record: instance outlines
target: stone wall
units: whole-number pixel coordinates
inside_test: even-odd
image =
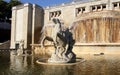
[[[118,11],[109,11],[111,10],[108,11],[94,12],[82,14],[78,16],[76,21],[71,25],[72,30],[74,39],[76,40],[76,43],[120,43],[120,27],[119,29],[120,25],[120,12]],[[46,26],[46,34],[49,36],[53,35],[52,34],[52,30],[53,26]],[[51,44],[50,42],[46,42],[47,44]]]
[[[109,44],[96,44],[92,43],[94,44],[88,43],[90,44],[86,43],[88,44],[85,43],[83,44],[76,45],[73,47],[73,51],[77,56],[78,57],[83,54],[97,55],[101,54],[101,53],[105,55],[110,54],[120,54],[120,45],[118,44],[113,43]],[[32,45],[34,46],[34,49],[33,50],[36,56],[45,55],[51,56],[51,55],[54,50],[54,49],[53,45],[46,45],[45,48],[41,48],[40,45],[36,44]]]
[[[12,10],[12,26],[11,31],[12,29],[11,34],[11,44],[10,48],[15,48],[16,44],[20,42],[22,40],[24,40],[24,48],[28,48],[32,47],[30,45],[31,43],[35,43],[38,42],[40,36],[40,32],[43,25],[43,12],[44,12],[42,8],[41,7],[37,5],[33,5],[28,3],[25,4],[13,7]]]
[[[38,54],[43,52],[44,53],[51,54],[51,53],[54,49],[52,43],[46,41],[46,47],[43,49],[41,49],[40,45],[37,46],[32,44],[38,44],[39,38],[40,37],[42,37],[40,32],[42,29],[43,28],[45,28],[45,34],[48,34],[46,35],[51,36],[51,33],[53,25],[52,20],[53,18],[57,18],[60,19],[61,22],[63,27],[68,27],[73,26],[73,36],[76,41],[76,43],[73,49],[73,51],[77,54],[84,53],[88,54],[101,53],[106,53],[110,54],[115,53],[120,53],[120,38],[119,40],[120,34],[120,22],[119,24],[120,18],[120,0],[93,0],[95,1],[83,2],[84,3],[78,2],[73,2],[68,4],[64,4],[64,3],[60,5],[52,7],[48,7],[44,8],[44,10],[40,7],[36,5],[29,4],[25,4],[20,6],[13,7],[12,18],[12,22],[11,41],[11,48],[15,48],[15,46],[16,42],[22,40],[20,39],[25,40],[25,48],[29,48],[28,47],[31,43],[35,53]]]
[[[33,4],[33,8],[32,21],[32,44],[36,43],[40,43],[39,40],[40,42],[41,33],[42,27],[43,29],[44,21],[44,14],[43,16],[44,12],[43,8],[37,5]]]
[[[67,4],[63,4],[56,6],[50,7],[46,7],[45,9],[44,24],[46,28],[46,33],[49,37],[51,35],[52,27],[53,24],[51,20],[53,19],[51,18],[59,18],[62,24],[66,27],[73,26],[73,36],[76,41],[76,43],[73,49],[73,50],[77,55],[84,54],[98,54],[102,53],[109,54],[120,54],[120,38],[119,40],[120,34],[120,8],[120,0],[93,0],[95,1],[86,2],[80,3],[82,2],[74,2]],[[34,46],[35,48],[34,50],[36,54],[42,53],[45,54],[51,54],[54,49],[52,43],[46,41],[46,47],[43,49],[41,49],[40,45],[38,46]]]
[[[62,3],[64,4],[49,7],[49,6],[45,8],[44,7],[45,12],[44,21],[44,25],[47,26],[52,24],[51,22],[52,18],[59,18],[64,25],[67,26],[71,25],[71,24],[78,19],[76,18],[80,16],[79,15],[86,13],[87,14],[91,12],[97,12],[101,11],[99,12],[106,10],[113,10],[120,11],[120,0],[91,0],[93,1],[90,1],[86,2],[88,1],[82,2],[73,2],[66,4]],[[60,15],[58,15],[59,13],[60,11]]]
[[[15,48],[16,43],[17,43],[22,40],[24,40],[24,48],[27,48],[29,46],[28,43],[29,42],[30,44],[31,40],[31,33],[30,35],[32,28],[32,5],[30,4],[24,4],[22,5],[16,6],[12,8],[12,26],[11,31],[12,29],[11,34],[11,48]]]
[[[118,16],[112,15],[112,14],[110,11],[106,13],[108,14],[108,15],[104,16],[99,16],[99,17],[97,16],[101,14],[96,14],[97,17],[95,17],[95,15],[91,17],[87,16],[88,17],[87,20],[84,16],[84,19],[82,19],[76,22],[75,23],[73,26],[74,27],[73,30],[73,35],[76,41],[76,43],[120,43],[120,37],[119,39],[120,35],[120,28],[119,30],[120,24],[120,18],[118,14]],[[109,13],[111,13],[111,16],[109,16],[108,17]],[[104,14],[104,12],[100,12],[103,14]],[[91,13],[94,14],[96,13]],[[115,15],[115,12],[114,13]]]

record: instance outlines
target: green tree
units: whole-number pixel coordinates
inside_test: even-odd
[[[10,7],[11,7],[22,4],[19,0],[10,0],[9,4],[7,5]]]
[[[0,0],[0,20],[3,21],[4,20],[6,15],[7,5],[8,3],[2,0]]]
[[[22,4],[20,1],[16,0],[10,0],[8,3],[3,0],[0,0],[0,20],[2,21],[7,20],[5,21],[10,22],[9,18],[11,18],[12,10],[11,10],[13,6],[19,5]]]

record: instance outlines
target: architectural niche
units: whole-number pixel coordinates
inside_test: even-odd
[[[92,12],[95,11],[102,11],[106,9],[106,4],[100,4],[102,5],[97,5],[91,6],[91,10]]]
[[[81,14],[85,12],[85,7],[78,7],[80,8],[76,8],[76,15],[77,17],[80,13]]]
[[[113,2],[113,9],[115,10],[120,9],[120,2]]]
[[[57,11],[55,11],[49,12],[49,20],[52,20],[54,18],[59,18],[61,14],[61,11],[59,10]]]

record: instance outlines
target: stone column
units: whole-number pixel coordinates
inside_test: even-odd
[[[101,10],[103,10],[103,6],[101,5],[100,4]]]
[[[38,44],[40,40],[40,36],[41,30],[43,26],[44,18],[44,13],[43,8],[37,5],[33,4],[33,8],[32,21],[32,44],[38,43],[36,44]]]
[[[90,6],[86,6],[86,12],[90,12]]]
[[[24,39],[25,44],[24,47],[26,48],[30,48],[30,46],[32,39],[32,4],[30,4],[26,3],[25,5],[24,3],[24,8],[23,9],[24,13],[22,14],[24,14],[23,21],[23,32],[22,30],[23,34],[24,35],[22,35]]]
[[[24,48],[28,48],[30,43],[31,43],[31,35],[32,21],[31,22],[32,18],[32,14],[31,16],[32,12],[32,9],[31,4],[25,3],[27,4],[21,4],[23,5],[13,7],[12,10],[12,18],[11,33],[11,43],[10,48],[15,48],[16,44],[16,42],[18,42],[22,40],[24,40]]]
[[[83,13],[83,8],[79,8],[82,10],[79,12],[79,14]]]
[[[75,11],[75,16],[77,17],[79,13],[77,8]]]
[[[117,4],[117,9],[119,9],[119,1]]]
[[[97,6],[95,6],[95,11],[97,11]]]
[[[93,27],[94,33],[93,31],[94,38],[93,39],[95,44],[97,41],[97,36],[98,38],[97,33],[97,19],[94,19],[93,22]]]
[[[111,1],[112,0],[108,0],[107,4],[106,8],[107,6],[107,10],[113,10],[113,5]]]
[[[11,30],[11,44],[10,48],[15,48],[15,41],[14,43],[15,39],[15,37],[14,33],[15,35],[15,30],[16,18],[16,7],[13,7],[12,10],[12,17]]]

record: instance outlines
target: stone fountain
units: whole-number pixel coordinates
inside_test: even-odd
[[[54,51],[52,54],[52,56],[48,59],[48,63],[72,63],[76,61],[76,56],[72,51],[73,46],[75,43],[75,41],[72,36],[72,33],[71,33],[69,28],[63,29],[59,20],[60,19],[54,19],[52,20],[54,24],[55,24],[53,28],[52,35],[50,36],[45,36],[45,34],[41,42],[41,47],[44,47],[44,44],[45,40],[52,41],[54,45],[55,50]]]

